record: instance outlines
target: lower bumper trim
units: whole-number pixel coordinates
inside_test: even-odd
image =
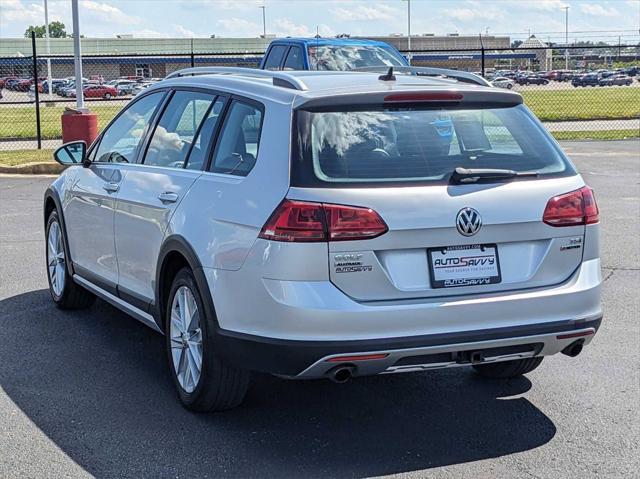
[[[367,352],[423,348],[469,343],[493,341],[561,333],[569,333],[590,328],[597,331],[602,321],[601,317],[560,321],[500,328],[397,338],[345,341],[304,341],[267,338],[219,329],[215,341],[216,352],[223,360],[237,367],[249,370],[293,377],[298,375],[323,358],[337,354],[342,355]]]

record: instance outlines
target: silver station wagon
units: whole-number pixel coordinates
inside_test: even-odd
[[[469,366],[487,378],[507,378],[531,372],[548,356],[561,352],[574,357],[592,340],[602,320],[598,209],[591,189],[516,93],[486,86],[486,82],[469,74],[432,70],[420,73],[409,67],[365,72],[285,72],[206,67],[179,71],[142,92],[111,122],[89,148],[81,141],[64,145],[54,154],[59,162],[71,166],[47,189],[44,200],[48,275],[52,300],[61,308],[89,307],[97,295],[165,336],[168,363],[181,403],[195,411],[225,410],[242,403],[252,370],[293,379],[328,378],[340,383],[358,376]]]

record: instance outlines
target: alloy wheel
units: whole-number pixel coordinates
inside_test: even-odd
[[[47,264],[51,287],[55,296],[60,297],[64,291],[66,267],[65,257],[61,230],[58,222],[55,221],[50,224],[47,240]]]
[[[189,393],[193,392],[197,386],[202,371],[203,355],[202,334],[199,311],[192,291],[186,286],[181,286],[176,290],[171,304],[170,335],[171,353],[175,372],[179,383],[183,390]]]

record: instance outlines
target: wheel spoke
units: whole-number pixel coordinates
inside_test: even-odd
[[[189,322],[187,330],[188,332],[192,333],[196,332],[194,331],[199,328],[199,313],[196,305],[194,303],[194,309],[193,307],[192,313],[189,318]]]
[[[189,321],[191,313],[190,312],[191,309],[189,303],[189,294],[187,288],[181,288],[181,296],[182,300],[181,309],[181,315],[183,322],[183,331],[188,331]]]
[[[171,320],[171,326],[181,333],[185,332],[184,331],[183,328],[182,319],[180,316],[179,311],[176,311],[176,307],[172,309]]]
[[[56,267],[57,284],[60,292],[62,291],[62,287],[64,279],[64,269],[62,264],[58,264]]]
[[[189,342],[188,346],[188,350],[191,356],[192,361],[194,368],[198,373],[201,371],[202,359],[201,352],[199,346],[190,342]]]
[[[187,361],[188,361],[187,355],[185,349],[181,349],[180,354],[177,371],[178,377],[179,380],[181,375],[182,377],[182,382],[184,383],[186,375],[186,371],[188,367]]]
[[[194,368],[193,361],[191,356],[188,352],[188,348],[185,348],[185,355],[187,359],[187,372],[185,378],[185,388],[189,393],[195,389]]]

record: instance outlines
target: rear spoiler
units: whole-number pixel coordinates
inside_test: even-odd
[[[491,86],[491,84],[481,76],[472,73],[461,71],[441,68],[423,67],[393,66],[393,73],[397,73],[421,76],[436,76],[454,79],[460,82],[474,84],[482,86]],[[356,68],[350,71],[363,72],[378,72],[385,73],[389,70],[389,66],[376,66]]]
[[[523,99],[520,94],[508,90],[495,88],[458,88],[454,85],[422,86],[414,84],[408,85],[399,84],[391,87],[387,86],[372,88],[356,93],[343,93],[311,97],[304,95],[298,95],[294,100],[293,109],[330,109],[334,108],[376,105],[405,105],[412,104],[459,107],[467,105],[471,108],[475,107],[494,108],[515,106],[523,103]]]

